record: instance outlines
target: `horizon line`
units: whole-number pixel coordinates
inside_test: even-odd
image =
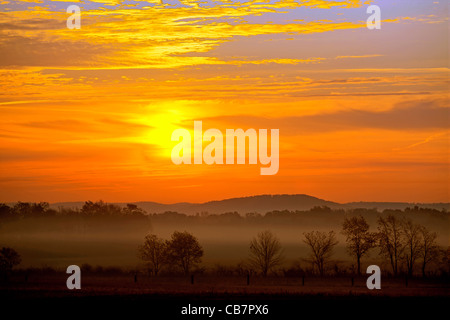
[[[164,205],[189,204],[194,204],[198,205],[205,204],[213,202],[218,202],[237,199],[252,198],[256,197],[271,196],[271,197],[278,196],[304,196],[340,205],[355,203],[392,203],[399,204],[403,203],[414,204],[450,204],[450,200],[447,202],[443,201],[431,202],[403,201],[385,201],[363,200],[344,202],[340,202],[317,197],[312,195],[305,194],[299,193],[282,193],[270,194],[266,193],[264,194],[258,194],[232,197],[219,199],[209,200],[202,202],[192,202],[184,201],[167,203],[150,200],[124,201],[106,201],[101,199],[95,200],[85,200],[63,201],[48,202],[51,205],[62,203],[78,203],[90,201],[95,202],[103,201],[104,203],[119,204],[133,204],[149,202]],[[26,201],[19,200],[15,201],[1,201],[0,203],[8,204],[21,202],[26,203],[33,203],[46,202],[48,201]]]

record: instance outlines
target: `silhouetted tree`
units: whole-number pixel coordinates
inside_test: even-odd
[[[14,266],[15,266],[21,263],[21,258],[19,254],[14,249],[7,247],[3,247],[0,251],[0,271],[4,272],[8,272],[12,270]]]
[[[261,219],[262,217],[262,215],[258,213],[254,212],[249,212],[245,214],[246,219]]]
[[[281,264],[283,258],[282,255],[282,248],[279,240],[271,231],[267,230],[259,233],[251,240],[250,245],[250,260],[252,265],[257,269],[259,269],[264,277],[267,276],[267,273],[277,266]]]
[[[3,203],[0,203],[0,219],[3,218],[8,218],[13,216],[13,212],[12,208],[11,208],[7,205]]]
[[[22,202],[21,203],[20,201],[16,203],[13,208],[14,215],[17,217],[29,217],[31,214],[32,210],[32,206],[30,203]]]
[[[38,217],[40,216],[44,216],[47,212],[49,209],[49,203],[45,202],[38,202],[40,203],[35,203],[31,204],[31,214]]]
[[[412,276],[413,274],[415,262],[419,256],[421,249],[421,227],[418,225],[413,223],[410,219],[407,219],[402,222],[402,230],[404,237],[405,244],[404,249],[404,258],[406,262],[407,270],[409,276]]]
[[[390,214],[386,217],[378,217],[378,237],[380,250],[380,254],[385,256],[389,259],[394,275],[398,275],[398,263],[401,259],[404,248],[404,243],[402,230],[400,221],[396,217]]]
[[[447,249],[443,249],[442,252],[442,261],[444,265],[445,271],[447,274],[447,276],[450,272],[450,246],[448,246]]]
[[[162,267],[167,263],[167,246],[166,242],[162,239],[158,238],[155,234],[150,234],[145,237],[144,244],[139,247],[139,257],[143,260],[148,262],[155,276],[157,276]]]
[[[439,248],[436,241],[437,237],[437,232],[431,232],[422,225],[420,229],[421,237],[421,242],[422,240],[419,256],[421,258],[422,270],[422,276],[425,277],[426,275],[426,268],[427,264],[439,258]]]
[[[100,200],[99,202],[86,201],[81,210],[81,214],[88,216],[103,216],[107,215],[112,216],[120,216],[122,211],[120,207],[118,205],[112,204],[107,204]]]
[[[190,271],[192,267],[201,262],[201,258],[203,255],[203,250],[196,237],[191,234],[187,232],[181,232],[175,231],[172,235],[170,240],[167,242],[168,256],[171,262],[179,266],[184,272],[187,275]]]
[[[316,213],[331,213],[332,211],[332,209],[330,207],[326,206],[315,206],[309,210],[311,211],[309,212]]]
[[[146,212],[135,204],[127,204],[126,207],[122,208],[122,213],[127,216],[141,217],[145,216]]]
[[[308,233],[304,233],[305,239],[302,241],[310,247],[311,251],[311,259],[314,265],[316,265],[318,269],[321,276],[325,275],[324,274],[325,266],[328,260],[331,256],[333,252],[333,248],[338,244],[334,231],[327,232],[313,231]]]
[[[361,257],[369,252],[368,251],[376,245],[376,234],[369,232],[369,226],[364,217],[360,215],[355,217],[347,218],[344,220],[342,233],[346,236],[347,248],[350,255],[354,255],[356,257],[357,265],[357,272],[359,276],[361,273]]]

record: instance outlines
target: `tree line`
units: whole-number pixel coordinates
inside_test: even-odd
[[[426,277],[427,266],[434,262],[438,262],[441,258],[449,262],[450,247],[445,251],[437,245],[437,233],[431,231],[407,218],[398,218],[393,215],[380,216],[377,221],[377,231],[371,233],[369,225],[363,216],[359,215],[345,218],[341,231],[345,238],[348,254],[352,256],[356,264],[356,274],[361,275],[362,259],[368,256],[370,251],[377,249],[380,256],[389,262],[393,276],[399,275],[401,265],[405,265],[408,276],[413,276],[416,266],[420,266],[422,276]],[[164,240],[153,234],[147,235],[143,245],[139,247],[139,257],[147,263],[155,276],[165,267],[176,265],[187,275],[200,262],[204,252],[197,238],[188,232],[181,232],[175,231],[170,240]],[[258,233],[251,241],[249,245],[249,265],[263,276],[267,276],[272,271],[281,266],[284,260],[283,249],[279,238],[269,230],[265,230]],[[338,241],[335,232],[312,231],[304,233],[302,241],[309,248],[310,254],[306,260],[311,263],[319,275],[323,276],[330,261]]]
[[[445,251],[437,245],[437,233],[429,230],[424,226],[415,223],[409,218],[398,218],[391,214],[384,217],[380,216],[377,221],[377,232],[369,232],[369,225],[362,215],[345,218],[341,232],[346,238],[347,252],[355,259],[357,275],[361,274],[361,259],[368,255],[370,250],[378,248],[380,256],[389,261],[394,277],[399,274],[401,264],[405,265],[408,276],[412,276],[418,263],[419,263],[422,276],[426,277],[426,268],[432,262],[437,262],[441,258],[448,260],[450,247]],[[258,234],[252,241],[250,245],[252,263],[257,266],[264,276],[268,271],[281,263],[281,246],[279,240],[269,231],[265,231]],[[338,242],[334,231],[325,232],[311,231],[304,234],[303,242],[307,245],[310,250],[309,261],[317,268],[319,275],[324,275],[326,265],[329,261]]]
[[[0,218],[7,219],[35,218],[42,217],[67,216],[98,217],[128,217],[147,218],[147,212],[135,204],[127,204],[122,207],[116,204],[111,204],[100,201],[94,202],[90,201],[86,201],[81,209],[75,208],[64,208],[62,207],[57,209],[51,208],[49,203],[45,202],[34,203],[24,202],[18,202],[13,205],[11,205],[0,203]]]
[[[100,200],[96,202],[90,201],[86,201],[81,208],[75,208],[59,207],[58,209],[52,208],[48,202],[31,203],[29,202],[19,202],[11,204],[0,203],[0,219],[15,219],[60,216],[93,217],[123,217],[148,218],[157,222],[188,222],[221,223],[247,222],[251,223],[266,222],[268,223],[279,222],[291,223],[298,219],[313,217],[340,217],[347,214],[354,215],[361,215],[367,217],[377,217],[380,213],[376,208],[370,209],[361,208],[351,209],[332,209],[326,206],[316,206],[308,210],[298,210],[294,211],[286,210],[275,210],[262,214],[254,212],[248,212],[244,214],[240,214],[237,212],[225,212],[221,214],[210,214],[207,212],[200,212],[194,215],[188,215],[181,213],[168,211],[163,213],[148,213],[137,205],[129,203],[122,206],[115,204],[107,203]],[[427,216],[437,218],[448,219],[450,215],[445,209],[439,210],[415,206],[411,208],[406,208],[403,210],[384,209],[381,213],[385,215],[403,215],[412,217],[421,216]]]

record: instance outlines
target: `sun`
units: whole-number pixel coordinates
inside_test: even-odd
[[[146,106],[145,111],[141,114],[134,121],[147,126],[149,128],[138,139],[140,143],[152,145],[153,149],[152,154],[156,156],[171,159],[171,149],[178,143],[172,141],[171,138],[173,131],[180,128],[184,128],[190,131],[193,137],[193,121],[214,116],[216,115],[217,107],[217,102],[213,101],[181,100],[168,100],[155,102]]]
[[[160,105],[157,112],[152,112],[142,116],[139,122],[147,125],[150,128],[145,132],[141,138],[141,142],[152,145],[156,150],[156,156],[165,157],[170,158],[173,145],[171,137],[173,131],[183,126],[183,122],[188,118],[185,114],[185,111],[178,106],[176,102],[171,102],[169,103],[165,103]],[[154,111],[155,107],[153,104],[152,108]]]

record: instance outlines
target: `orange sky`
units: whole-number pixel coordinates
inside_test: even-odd
[[[82,11],[81,30],[66,29],[66,7],[77,2],[37,0],[18,1],[0,0],[0,191],[0,201],[76,201],[89,200],[121,201],[196,202],[255,194],[302,193],[340,202],[365,200],[370,201],[449,202],[448,8],[445,1],[324,1],[240,1],[201,2],[196,0],[139,2],[115,0],[78,1]],[[203,120],[203,128],[280,129],[280,168],[275,176],[260,176],[260,165],[174,165],[170,159],[172,130],[183,127],[192,130],[194,120]],[[368,4],[378,4],[382,11],[382,30],[368,30],[365,23]]]

